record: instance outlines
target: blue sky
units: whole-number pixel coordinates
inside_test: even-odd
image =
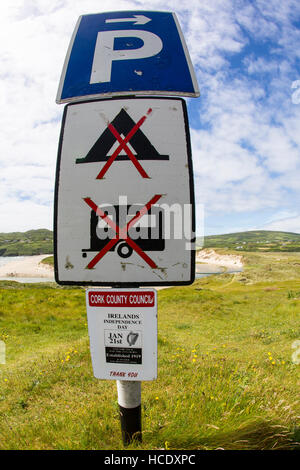
[[[52,229],[54,180],[58,141],[63,107],[54,103],[63,63],[74,27],[79,15],[117,10],[153,10],[174,11],[179,19],[197,75],[201,97],[187,99],[191,133],[197,205],[204,208],[204,233],[208,235],[258,229],[282,230],[300,233],[300,125],[300,4],[298,0],[174,0],[164,1],[101,0],[2,0],[0,6],[0,54],[1,66],[0,96],[1,110],[0,121],[1,145],[0,168],[0,232],[19,231],[44,227]]]

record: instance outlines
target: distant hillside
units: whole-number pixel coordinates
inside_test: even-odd
[[[248,231],[244,232],[234,233],[220,235],[206,236],[204,240],[204,248],[225,248],[238,251],[292,251],[290,252],[300,251],[300,234],[290,232],[270,231]],[[40,229],[36,230],[31,230],[24,232],[0,233],[0,256],[15,256],[45,254],[53,254],[53,232],[46,229]]]
[[[38,229],[36,230],[30,230],[26,232],[22,232],[0,233],[0,256],[17,256],[28,255],[49,254],[53,254],[53,235],[52,231],[45,229]]]
[[[233,249],[239,251],[300,251],[300,234],[291,232],[269,231],[259,230],[261,231],[250,231],[211,236],[206,236],[204,240],[204,248],[209,248],[211,247]]]

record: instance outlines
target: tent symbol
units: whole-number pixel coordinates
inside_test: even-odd
[[[91,148],[85,157],[76,159],[76,164],[82,163],[103,162],[107,162],[109,159],[109,153],[117,141],[118,144],[118,139],[112,132],[109,127],[112,125],[119,135],[127,136],[135,127],[136,129],[130,140],[130,145],[136,153],[134,157],[138,160],[169,160],[169,155],[161,155],[158,152],[145,135],[125,110],[123,108],[113,120],[100,136]],[[119,153],[115,160],[128,160],[128,155]]]

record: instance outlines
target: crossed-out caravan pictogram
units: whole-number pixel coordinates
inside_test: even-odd
[[[137,252],[146,263],[152,268],[157,268],[156,263],[142,250],[140,246],[129,237],[128,232],[131,227],[138,222],[163,195],[155,195],[136,214],[125,226],[121,228],[90,198],[84,198],[84,200],[88,206],[112,228],[116,235],[108,241],[105,245],[89,263],[86,267],[88,269],[93,269],[95,266],[107,252],[113,248],[120,240],[124,240],[133,250]]]

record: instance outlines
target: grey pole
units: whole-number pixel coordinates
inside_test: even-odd
[[[141,381],[121,381],[117,380],[118,401],[122,435],[124,445],[128,445],[134,440],[141,442],[142,441],[141,426]]]

